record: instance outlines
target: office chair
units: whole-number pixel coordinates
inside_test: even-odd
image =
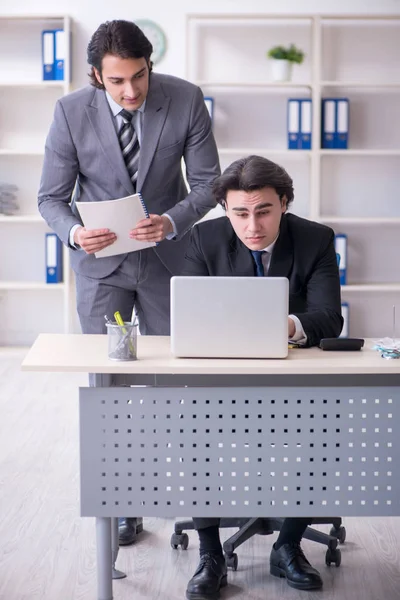
[[[236,572],[238,565],[238,557],[234,550],[250,538],[257,534],[264,535],[268,535],[280,530],[284,520],[283,518],[221,518],[220,528],[233,527],[238,527],[239,529],[234,535],[224,542],[223,547],[227,567],[232,568]],[[313,518],[313,524],[333,524],[329,535],[312,528],[308,526],[303,536],[305,538],[327,546],[325,558],[326,565],[330,566],[333,562],[338,568],[341,563],[341,551],[337,548],[338,542],[342,544],[346,538],[346,530],[340,517]],[[180,545],[185,551],[189,543],[189,537],[183,530],[194,530],[194,525],[192,520],[175,522],[174,531],[171,537],[171,547],[176,550]]]

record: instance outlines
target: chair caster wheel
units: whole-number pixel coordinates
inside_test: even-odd
[[[238,563],[238,557],[236,553],[233,553],[232,555],[228,557],[229,556],[225,555],[225,559],[227,567],[232,569],[233,571],[237,571]]]
[[[340,526],[337,530],[333,526],[330,531],[330,535],[337,538],[340,544],[344,543],[346,539],[346,530],[344,526]]]
[[[170,543],[172,548],[176,550],[180,545],[183,550],[185,550],[188,548],[189,542],[189,538],[187,534],[185,533],[179,534],[173,533],[171,537]]]
[[[327,566],[331,566],[331,563],[335,563],[335,567],[339,567],[341,563],[341,551],[338,549],[334,549],[328,548],[326,552],[325,561]]]

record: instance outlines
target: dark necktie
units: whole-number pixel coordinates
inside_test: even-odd
[[[124,109],[119,112],[123,120],[123,124],[118,135],[121,149],[128,172],[134,187],[136,190],[136,184],[138,172],[138,167],[140,147],[137,134],[132,124],[132,120],[133,114]]]
[[[251,252],[256,265],[256,273],[257,277],[263,277],[264,275],[264,268],[262,260],[262,255],[265,254],[265,251],[260,251],[252,250]]]

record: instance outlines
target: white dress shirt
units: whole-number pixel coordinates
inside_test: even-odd
[[[289,341],[294,342],[300,345],[304,345],[307,341],[307,337],[300,321],[295,315],[288,315],[293,321],[295,325],[295,333]],[[277,237],[270,245],[263,249],[264,253],[261,258],[263,264],[264,272],[267,276],[269,268],[273,249],[277,240]]]
[[[122,107],[117,103],[113,99],[107,91],[105,93],[113,117],[113,121],[117,135],[125,122],[120,114]],[[133,111],[132,123],[138,138],[139,145],[141,145],[143,124],[143,116],[146,104],[146,99],[141,106],[137,110]],[[74,232],[82,225],[76,224],[71,228],[69,236],[69,242],[72,247],[78,248],[74,241]],[[170,221],[173,227],[173,232],[166,236],[167,239],[173,239],[177,233],[175,224],[172,218],[167,213],[163,213]]]

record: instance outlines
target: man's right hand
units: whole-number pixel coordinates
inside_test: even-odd
[[[78,227],[74,233],[74,242],[84,250],[88,254],[92,254],[101,250],[114,243],[117,237],[114,233],[110,232],[108,229],[88,230],[84,227]]]

